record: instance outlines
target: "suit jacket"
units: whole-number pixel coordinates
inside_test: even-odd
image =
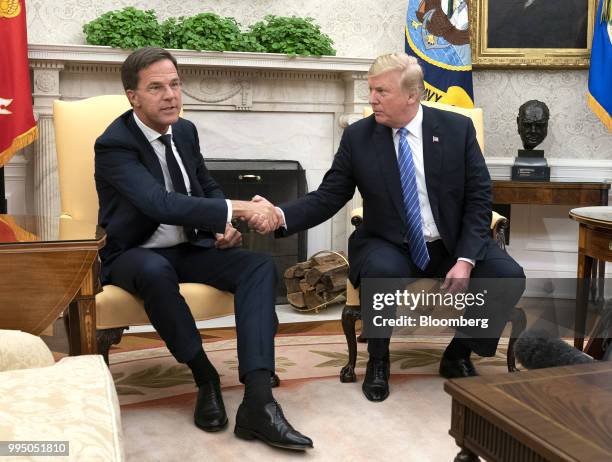
[[[199,245],[213,246],[213,233],[224,233],[227,219],[227,206],[222,191],[209,174],[200,151],[197,131],[192,122],[181,119],[172,125],[173,139],[191,183],[191,196],[166,191],[161,166],[153,148],[134,120],[133,111],[129,110],[116,119],[95,142],[95,179],[99,202],[98,224],[106,230],[107,243],[100,253],[103,264],[102,279],[106,280],[113,262],[122,253],[145,242],[161,223],[198,228]]]
[[[384,240],[399,246],[407,246],[407,226],[400,181],[400,176],[391,128],[377,123],[373,115],[346,127],[333,162],[318,189],[295,201],[282,205],[288,228],[279,234],[289,234],[315,226],[330,218],[351,199],[357,186],[363,198],[363,223],[351,236],[349,241],[350,279],[356,285],[364,258]],[[450,255],[478,260],[484,258],[490,238],[491,205],[491,188],[488,170],[476,139],[476,133],[470,118],[458,114],[423,106],[423,150],[426,185],[433,215],[442,240]]]

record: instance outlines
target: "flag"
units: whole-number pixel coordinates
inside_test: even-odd
[[[31,95],[27,49],[26,17],[24,0],[0,0],[0,168],[8,162],[15,152],[33,142],[38,134],[32,110],[32,99]]]
[[[405,52],[416,57],[425,71],[425,99],[462,107],[470,108],[474,107],[468,8],[468,1],[462,0],[409,0],[408,5],[405,32]]]
[[[590,63],[589,77],[587,99],[589,106],[612,133],[612,12],[612,0],[600,0],[595,22]]]

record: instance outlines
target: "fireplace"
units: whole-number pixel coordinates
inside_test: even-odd
[[[279,204],[303,196],[306,191],[306,184],[305,173],[298,161],[240,160],[212,159],[206,161],[206,165],[214,179],[218,182],[226,197],[230,199],[243,200],[250,200],[254,195],[258,194],[264,197],[274,204]],[[284,272],[288,267],[306,259],[307,243],[307,232],[301,232],[282,239],[275,239],[272,234],[263,236],[249,229],[245,222],[234,220],[234,225],[243,234],[243,248],[272,255],[276,264],[279,280],[276,304],[286,303],[286,292],[282,279]]]

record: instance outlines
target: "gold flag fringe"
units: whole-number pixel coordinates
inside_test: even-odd
[[[597,116],[608,129],[612,133],[612,117],[596,99],[589,93],[587,93],[587,103],[590,108]]]
[[[36,139],[38,135],[38,131],[36,125],[24,133],[14,138],[12,144],[5,150],[0,153],[0,167],[3,167],[12,157],[17,151],[25,147],[31,143]]]

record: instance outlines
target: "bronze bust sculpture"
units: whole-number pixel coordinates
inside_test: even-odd
[[[529,100],[520,106],[517,119],[518,131],[522,141],[524,149],[531,150],[537,146],[546,138],[547,134],[549,115],[549,110],[546,104],[537,100]]]
[[[550,177],[550,169],[544,156],[544,150],[533,149],[543,142],[547,135],[549,116],[549,110],[546,104],[537,100],[529,100],[520,106],[517,119],[518,131],[521,138],[524,149],[519,149],[511,171],[511,179],[521,181],[549,181]]]

